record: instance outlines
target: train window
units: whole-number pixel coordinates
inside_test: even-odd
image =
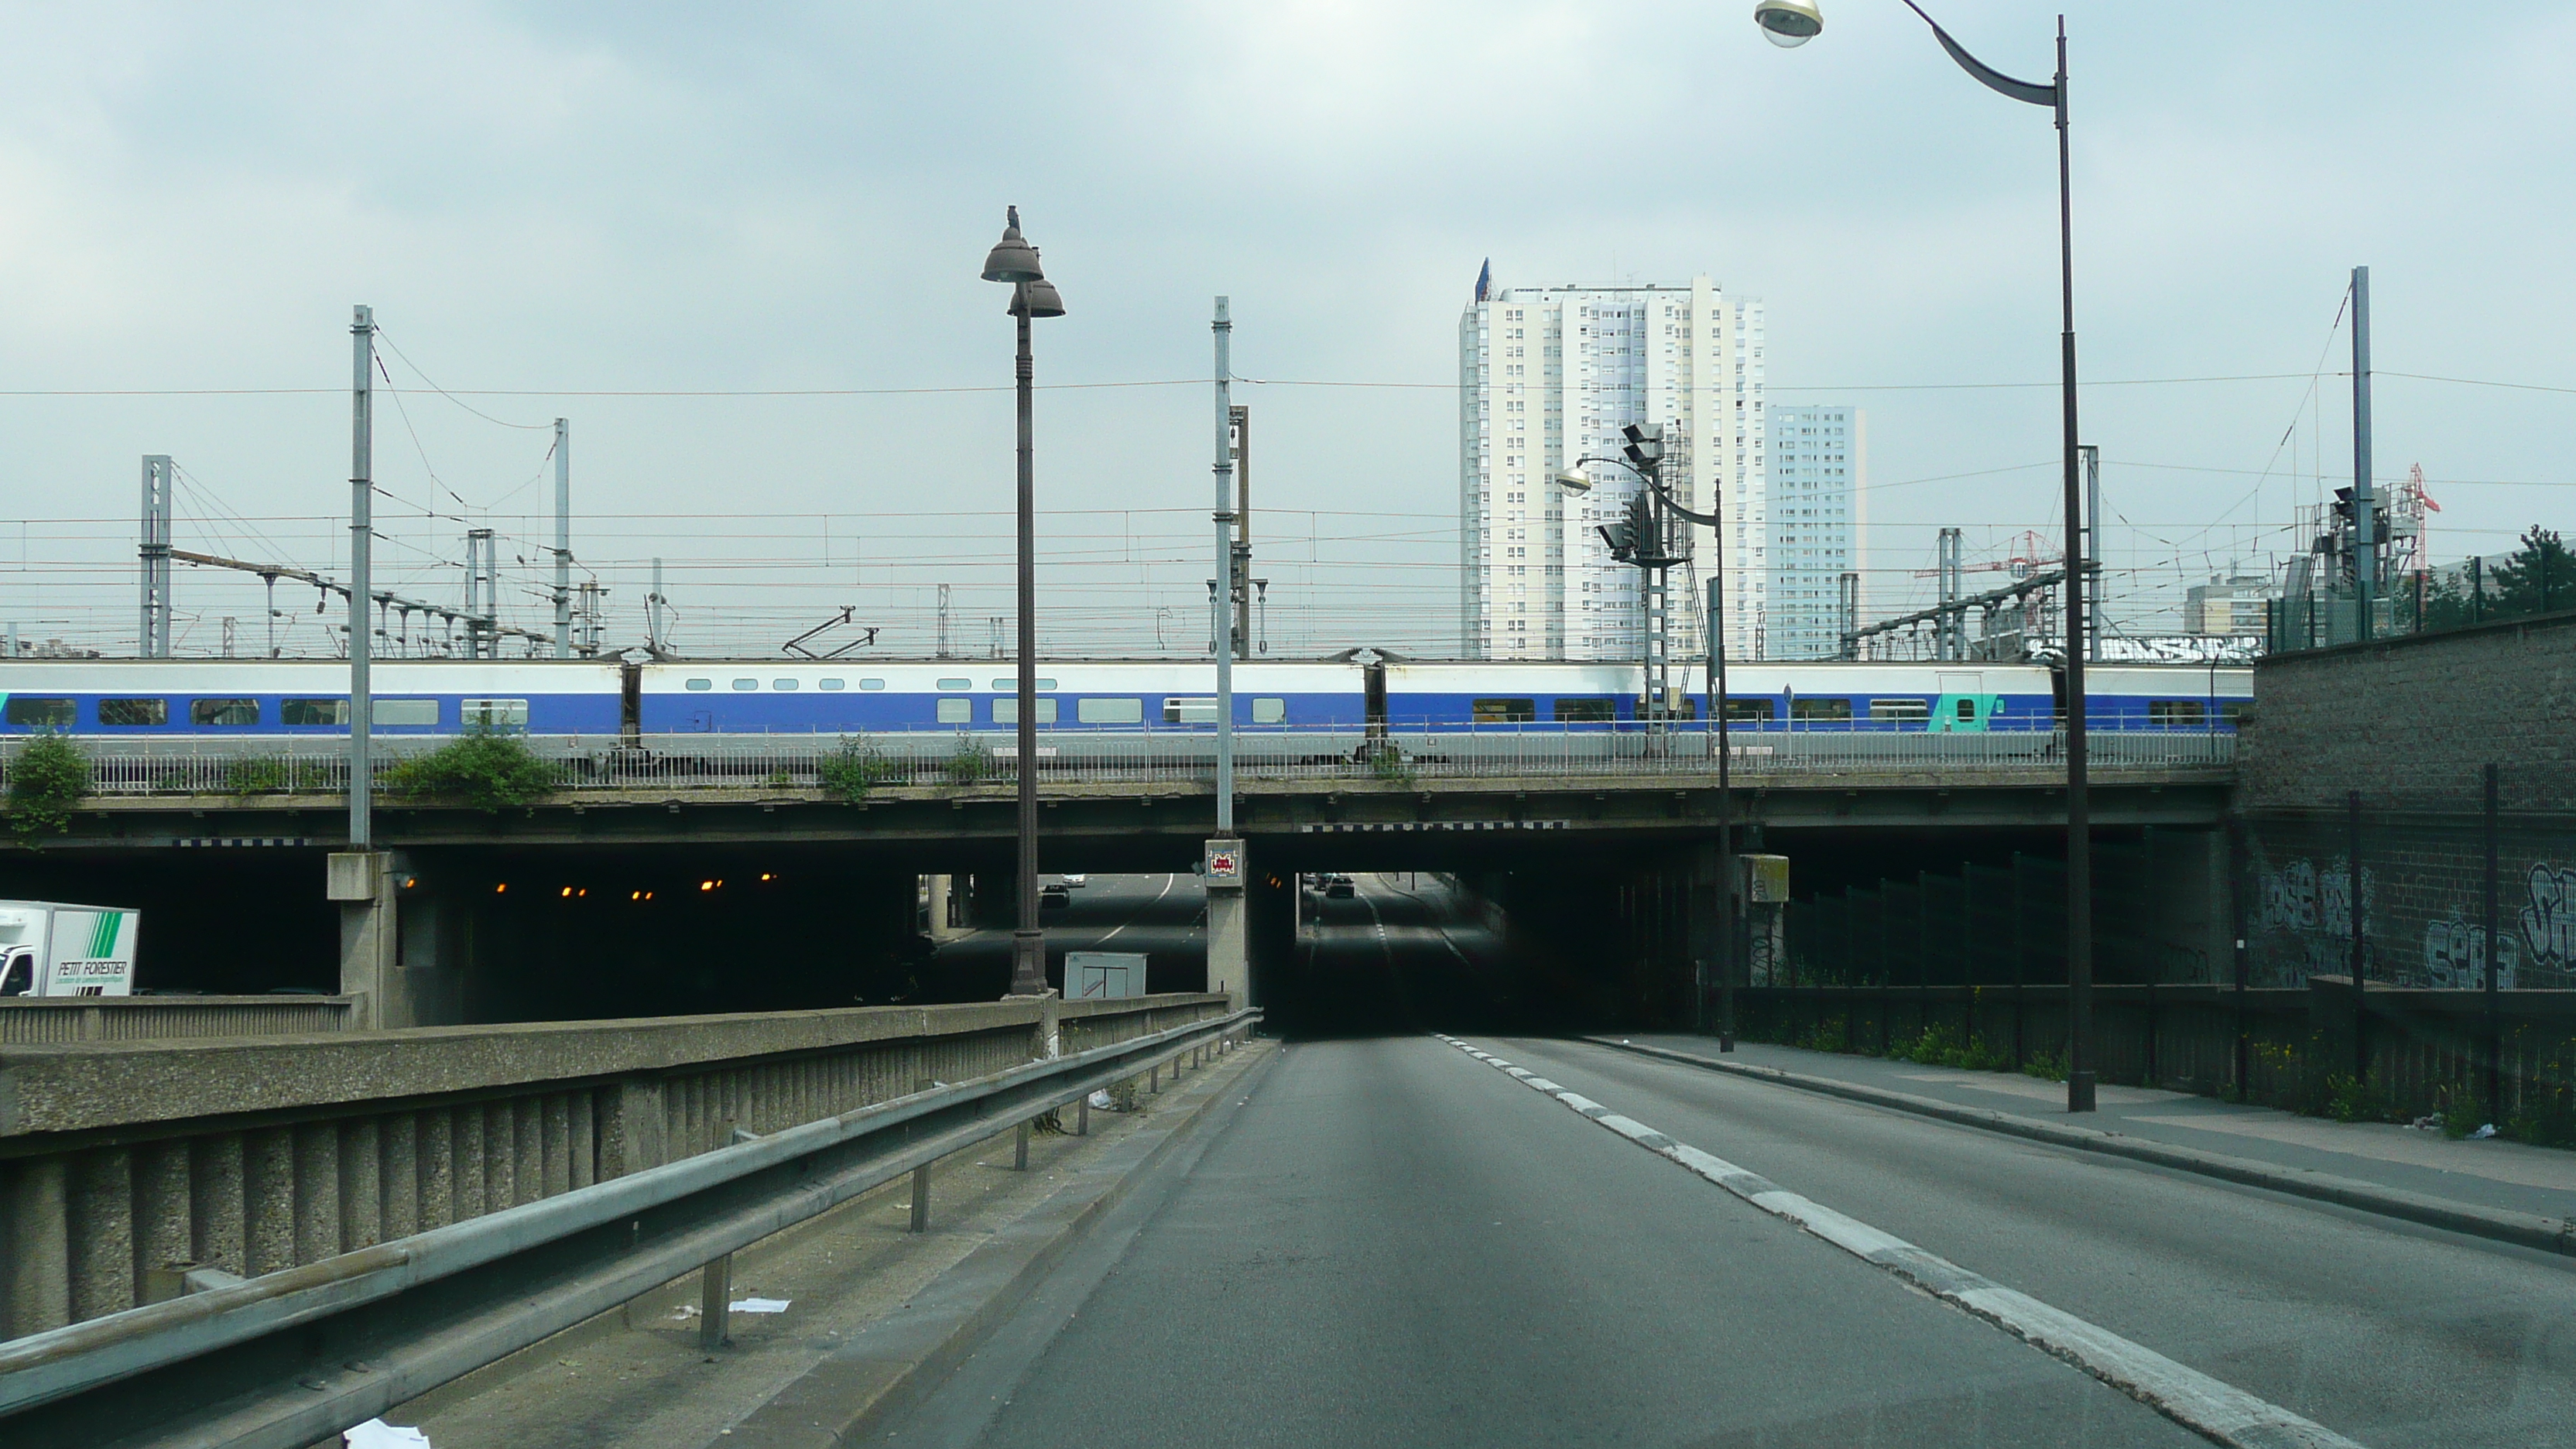
[[[1956,701],[1956,718],[1965,721],[1973,721],[1976,716],[1975,700],[1968,698],[1961,698]]]
[[[2149,705],[2149,720],[2152,725],[2201,727],[2206,721],[2208,712],[2202,700],[2150,700]]]
[[[759,681],[755,678],[736,678],[731,681],[731,688],[737,691],[756,691],[759,687]]]
[[[1218,717],[1216,700],[1212,697],[1167,697],[1163,704],[1163,716],[1166,723],[1215,723]]]
[[[375,699],[371,701],[371,722],[378,726],[436,726],[439,722],[439,702],[434,699]]]
[[[859,682],[860,689],[864,691],[880,691],[886,688],[886,682],[880,678],[862,678]]]
[[[260,721],[259,705],[255,699],[222,698],[192,700],[190,704],[190,723],[200,726],[225,727],[256,726]]]
[[[466,699],[461,701],[461,722],[470,727],[505,729],[524,729],[528,722],[528,702],[524,699]]]
[[[1775,717],[1774,701],[1766,698],[1741,698],[1729,696],[1726,703],[1726,718],[1730,723],[1764,722],[1771,721]]]
[[[1016,679],[997,679],[992,681],[992,689],[999,691],[1015,691],[1017,686]],[[1057,681],[1050,678],[1037,678],[1034,682],[1035,689],[1042,691],[1054,691],[1057,687]]]
[[[964,678],[942,678],[937,681],[936,688],[941,691],[957,691],[968,690],[972,688],[971,680]]]
[[[1018,720],[1016,696],[995,698],[992,702],[992,717],[995,724],[1016,724]],[[1041,698],[1036,701],[1036,722],[1042,724],[1055,724],[1058,718],[1058,701],[1053,698]]]
[[[777,678],[772,680],[772,689],[780,691],[793,691],[801,688],[801,681],[794,678]]]
[[[2241,727],[2254,721],[2255,713],[2253,700],[2230,700],[2221,702],[2221,717],[2224,723],[2231,728]]]
[[[1523,723],[1536,721],[1536,701],[1528,698],[1477,698],[1472,701],[1472,718],[1477,723]]]
[[[1134,698],[1097,697],[1078,699],[1076,706],[1077,721],[1084,724],[1141,724],[1143,719],[1143,700]]]
[[[1611,722],[1617,719],[1616,700],[1605,697],[1559,698],[1554,704],[1554,719],[1559,722]]]
[[[1255,697],[1251,705],[1251,719],[1254,724],[1280,724],[1286,722],[1285,698]]]
[[[839,678],[823,678],[818,681],[818,687],[824,691],[840,691],[846,689],[846,680]]]
[[[713,681],[708,678],[690,678],[685,681],[684,688],[690,691],[707,691],[713,689]]]
[[[290,698],[282,701],[280,723],[289,726],[346,726],[350,719],[350,708],[348,699],[318,698]]]
[[[1929,701],[1918,698],[1878,698],[1869,701],[1869,718],[1874,721],[1893,721],[1900,722],[1929,720]]]
[[[1791,719],[1796,720],[1825,721],[1846,721],[1852,718],[1852,701],[1846,698],[1832,697],[1800,697],[1792,700]]]
[[[76,704],[71,698],[12,696],[6,700],[5,709],[0,714],[7,724],[14,726],[68,728],[76,724]]]
[[[166,724],[168,717],[167,699],[162,698],[102,698],[98,704],[98,719],[101,726],[157,726]]]
[[[956,697],[943,697],[936,701],[936,717],[938,722],[946,724],[972,723],[973,719],[972,698]]]

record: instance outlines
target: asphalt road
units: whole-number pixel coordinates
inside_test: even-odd
[[[2117,1390],[1761,1209],[1435,1038],[1408,1033],[1299,1042],[1207,1127],[1206,1145],[1141,1185],[942,1389],[884,1428],[889,1443],[997,1446],[1183,1442],[1255,1444],[2162,1445],[2205,1441]],[[1680,1141],[2350,1439],[2379,1446],[2576,1444],[2576,1270],[2555,1259],[1564,1041],[1476,1038],[1473,1043]],[[1363,901],[1333,903],[1313,947],[1319,977],[1421,981],[1479,968],[1473,944],[1413,923],[1430,905],[1363,877]]]
[[[1043,912],[1051,981],[1061,983],[1064,952],[1102,950],[1147,954],[1150,991],[1199,990],[1205,979],[1205,895],[1195,876],[1184,874],[1091,875],[1086,886],[1068,891],[1068,907]],[[927,981],[935,1000],[975,1000],[999,994],[994,982],[1008,982],[1011,930],[980,929],[942,946]]]

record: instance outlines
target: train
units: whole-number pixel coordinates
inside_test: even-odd
[[[989,731],[1017,726],[1016,678],[1011,660],[887,659],[640,660],[636,659],[380,660],[371,669],[371,734],[399,738],[495,729],[547,736],[834,735]],[[1246,661],[1233,668],[1234,724],[1248,730],[1540,731],[1629,732],[1649,725],[1638,663],[1414,660],[1363,650],[1312,661]],[[0,660],[0,737],[50,731],[103,740],[337,736],[350,729],[348,664],[333,659]],[[1731,730],[1841,732],[2047,732],[2058,728],[2066,686],[2061,670],[2041,664],[1986,662],[1743,662],[1730,666],[1726,699]],[[1216,721],[1213,667],[1208,661],[1061,659],[1040,663],[1035,726],[1048,731],[1211,731]],[[2087,727],[2115,731],[2231,733],[2251,709],[2251,670],[2239,665],[2104,664],[2087,670]],[[1708,720],[1706,675],[1699,667],[1675,671],[1666,720]]]

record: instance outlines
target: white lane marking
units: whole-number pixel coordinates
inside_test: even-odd
[[[1100,938],[1096,944],[1104,946],[1162,900],[1170,891],[1176,879],[1175,875],[1167,875],[1164,887],[1154,898],[1114,929]]]
[[[1905,1241],[1780,1187],[1755,1173],[1676,1140],[1452,1036],[1434,1036],[1741,1198],[2070,1364],[2213,1441],[2246,1449],[2363,1449],[2357,1442],[2080,1318],[1985,1278]]]

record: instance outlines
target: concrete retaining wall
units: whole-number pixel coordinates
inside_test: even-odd
[[[336,1033],[194,1042],[118,1042],[0,1047],[0,1339],[100,1316],[177,1291],[175,1269],[201,1265],[253,1277],[569,1190],[725,1144],[737,1128],[765,1133],[909,1094],[922,1079],[961,1082],[1061,1050],[1080,1050],[1226,1012],[1223,995],[1170,995],[1115,1002],[1015,1001],[945,1006]]]
[[[56,1043],[279,1035],[345,1031],[349,1028],[351,1002],[348,998],[298,995],[169,997],[15,998],[0,1001],[0,1046]]]

